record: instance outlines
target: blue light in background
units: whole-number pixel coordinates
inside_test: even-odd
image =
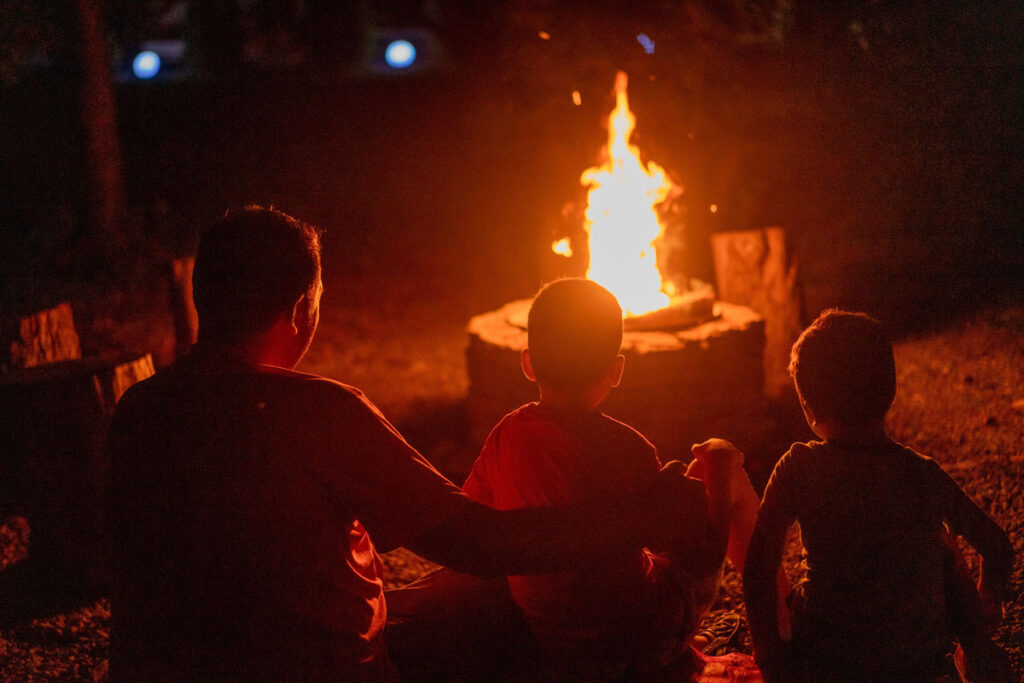
[[[385,59],[388,65],[397,69],[403,69],[413,64],[416,58],[416,49],[409,41],[403,40],[397,40],[389,43],[385,51]]]
[[[648,35],[644,33],[640,33],[637,37],[638,42],[641,44],[644,50],[648,54],[653,54],[655,49],[655,43]]]
[[[138,53],[135,57],[132,63],[132,70],[136,77],[142,80],[150,79],[157,75],[161,67],[161,60],[158,54],[149,50]]]

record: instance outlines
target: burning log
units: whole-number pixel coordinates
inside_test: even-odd
[[[680,296],[671,297],[667,306],[643,314],[625,317],[623,325],[625,331],[669,331],[695,327],[713,319],[716,315],[714,307],[715,301],[713,293],[709,288],[701,291],[688,292]]]

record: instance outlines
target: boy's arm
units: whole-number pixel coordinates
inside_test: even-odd
[[[981,573],[978,587],[986,606],[998,612],[993,606],[1010,597],[1006,593],[1009,585],[1014,563],[1014,548],[1006,532],[979,507],[956,483],[953,479],[936,465],[939,472],[939,496],[947,523],[954,533],[963,537],[982,556]]]
[[[703,546],[698,552],[692,554],[701,566],[686,568],[700,577],[717,571],[727,554],[739,572],[742,568],[749,534],[741,541],[735,531],[737,514],[743,514],[745,506],[751,529],[758,505],[758,500],[750,485],[742,466],[744,456],[734,445],[724,439],[711,439],[701,444],[696,444],[690,448],[695,458],[687,470],[687,475],[702,480],[708,500],[709,525]]]
[[[743,576],[747,612],[756,660],[764,673],[767,681],[775,680],[778,670],[786,660],[786,647],[779,630],[779,614],[780,610],[777,580],[787,533],[795,519],[778,501],[771,480],[767,488],[749,544]]]
[[[474,502],[422,534],[406,546],[428,559],[467,573],[488,576],[559,571],[580,568],[620,553],[625,549],[665,545],[669,536],[678,536],[681,529],[696,538],[705,535],[707,524],[707,502],[701,483],[681,475],[679,462],[667,464],[650,489],[597,504],[498,511]]]

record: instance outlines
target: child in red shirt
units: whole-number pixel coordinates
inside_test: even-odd
[[[601,499],[648,485],[661,466],[655,448],[636,430],[600,412],[600,404],[621,379],[625,357],[619,354],[622,335],[622,312],[614,296],[594,281],[566,278],[550,284],[537,293],[528,317],[528,348],[522,352],[522,368],[528,378],[539,385],[540,400],[512,411],[493,429],[462,490],[472,498],[498,509],[564,505]],[[690,473],[705,479],[710,526],[702,547],[644,550],[614,558],[583,571],[508,577],[508,587],[552,666],[589,678],[620,675],[627,670],[640,671],[661,655],[665,641],[686,642],[713,599],[731,530],[733,559],[741,563],[756,514],[757,499],[742,469],[742,454],[726,441],[714,440],[693,448],[697,459]]]

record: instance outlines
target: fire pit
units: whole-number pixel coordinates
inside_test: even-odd
[[[742,449],[749,450],[760,443],[768,429],[763,388],[762,350],[764,343],[764,320],[747,307],[715,302],[716,318],[696,326],[674,331],[625,331],[622,344],[627,366],[621,384],[601,406],[605,412],[637,428],[658,447],[663,460],[686,457],[691,444],[715,435],[730,439]],[[503,414],[524,403],[537,399],[537,388],[524,377],[520,368],[520,352],[527,346],[527,330],[512,322],[529,300],[512,302],[497,310],[473,317],[468,325],[470,343],[466,353],[469,379],[468,414],[472,438],[480,444]]]
[[[552,251],[570,259],[576,251],[588,256],[587,276],[613,292],[625,311],[623,349],[627,368],[621,384],[601,406],[606,412],[636,427],[658,446],[663,459],[687,458],[691,443],[721,435],[748,449],[761,443],[768,430],[763,383],[764,320],[749,308],[714,300],[710,286],[698,283],[687,292],[660,274],[658,249],[664,235],[663,208],[682,192],[656,163],[641,161],[638,148],[629,142],[636,121],[627,104],[625,73],[618,73],[615,86],[616,106],[608,120],[608,139],[599,165],[583,172],[580,182],[588,188],[584,225],[586,244],[574,245],[569,238],[554,241]],[[520,353],[527,345],[526,316],[530,301],[522,299],[471,319],[468,328],[470,341],[466,356],[469,379],[468,413],[471,436],[479,443],[505,413],[537,397],[536,389],[520,371]]]

